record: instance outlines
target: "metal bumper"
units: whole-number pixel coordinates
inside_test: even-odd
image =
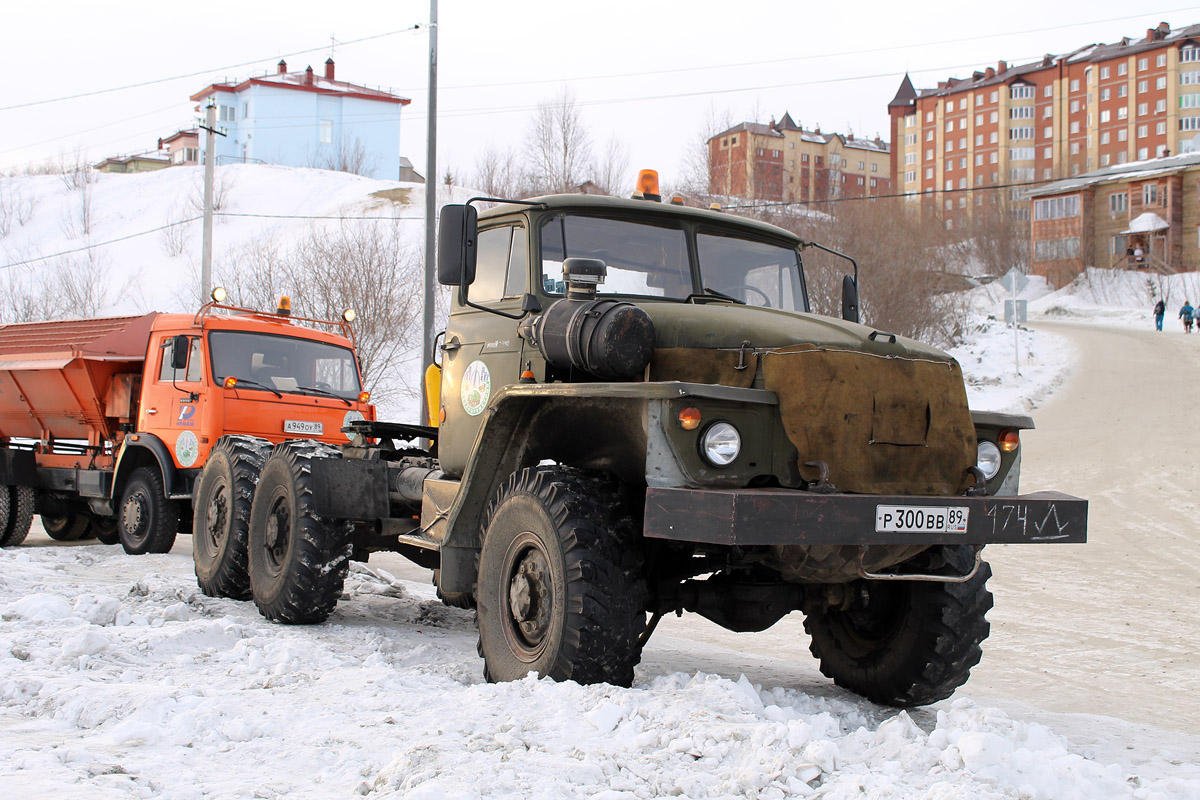
[[[1056,492],[1041,492],[1019,496],[969,497],[821,494],[784,489],[717,489],[649,488],[646,495],[644,533],[647,537],[691,542],[738,546],[803,545],[981,544],[1018,543],[1086,543],[1087,500]],[[889,532],[876,530],[876,509],[883,505],[929,508],[967,508],[967,529],[960,533],[930,532]]]

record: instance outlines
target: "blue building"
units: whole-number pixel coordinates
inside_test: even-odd
[[[286,61],[279,61],[276,74],[246,79],[239,83],[213,84],[190,97],[202,112],[210,100],[217,106],[217,128],[227,135],[216,137],[216,164],[251,162],[343,170],[373,178],[397,180],[400,172],[399,142],[401,109],[412,101],[384,91],[336,80],[334,61],[328,59],[322,78],[315,75],[311,65],[304,72],[288,72]]]

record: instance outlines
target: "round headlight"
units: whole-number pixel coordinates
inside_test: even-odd
[[[1001,454],[997,445],[990,441],[981,441],[978,443],[977,458],[977,467],[983,472],[985,479],[990,480],[998,473],[1001,463]]]
[[[708,427],[701,439],[701,451],[705,459],[712,465],[716,467],[726,467],[739,456],[741,444],[740,434],[735,426],[727,422],[717,422]]]

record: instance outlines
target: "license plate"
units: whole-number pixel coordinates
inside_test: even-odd
[[[311,435],[323,435],[323,423],[319,422],[302,421],[294,420],[285,420],[283,429],[285,433]]]
[[[876,510],[876,532],[909,533],[965,533],[967,529],[968,507],[930,507],[895,505],[877,505]]]

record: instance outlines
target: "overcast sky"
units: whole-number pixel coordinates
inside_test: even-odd
[[[1144,36],[1146,29],[1166,20],[1174,29],[1200,22],[1200,8],[1164,0],[1141,5],[1120,0],[1056,3],[1022,0],[996,4],[930,1],[906,4],[868,0],[855,2],[607,0],[603,2],[442,0],[439,11],[438,175],[449,169],[469,178],[481,150],[519,148],[534,111],[567,87],[573,92],[599,154],[615,136],[628,150],[630,169],[657,167],[667,185],[678,179],[684,152],[713,121],[766,121],[787,111],[804,127],[888,138],[887,106],[907,70],[919,89],[1005,60],[1017,64],[1092,43]],[[402,114],[401,151],[424,173],[428,108],[429,0],[241,2],[11,2],[5,3],[0,42],[6,76],[0,90],[0,169],[83,152],[89,160],[152,149],[159,137],[193,125],[197,115],[188,97],[215,80],[238,79],[270,71],[282,56],[294,71],[335,58],[338,79],[392,90],[412,100]]]

